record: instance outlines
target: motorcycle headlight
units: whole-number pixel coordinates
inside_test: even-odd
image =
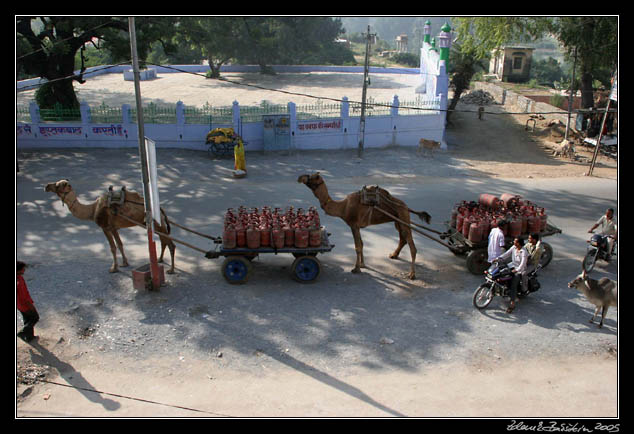
[[[591,245],[595,247],[598,247],[598,242],[594,240],[592,242],[591,240]]]

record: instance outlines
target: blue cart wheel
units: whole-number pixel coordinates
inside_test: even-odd
[[[241,284],[246,282],[250,277],[252,269],[252,265],[250,261],[244,257],[240,256],[228,256],[222,264],[222,274],[229,284]]]
[[[321,267],[319,261],[313,256],[302,256],[294,260],[291,270],[292,277],[299,282],[306,283],[314,281],[318,276],[320,272]]]

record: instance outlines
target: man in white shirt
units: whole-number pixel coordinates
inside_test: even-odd
[[[608,236],[608,258],[612,251],[615,242],[617,238],[617,227],[616,223],[613,218],[614,216],[614,210],[610,207],[606,212],[592,227],[588,232],[591,233],[598,227],[600,226],[600,235]]]
[[[488,238],[488,262],[491,263],[495,259],[499,257],[504,252],[505,244],[505,237],[503,233],[502,228],[506,224],[506,220],[500,219],[496,221],[496,225],[491,231]]]
[[[526,270],[528,258],[528,253],[524,247],[524,241],[519,238],[515,238],[512,246],[508,251],[501,255],[498,259],[508,259],[510,255],[512,260],[510,265],[514,274],[510,289],[510,303],[506,313],[511,313],[515,307],[515,301],[517,298],[517,287],[523,275]]]

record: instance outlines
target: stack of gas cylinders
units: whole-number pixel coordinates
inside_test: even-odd
[[[505,236],[518,237],[526,234],[543,232],[547,225],[547,215],[545,209],[527,200],[522,200],[521,196],[505,193],[499,197],[489,194],[481,194],[478,202],[461,201],[455,205],[452,211],[450,223],[451,227],[462,234],[465,238],[474,243],[478,243],[487,239],[491,229],[497,225],[497,221],[501,219],[506,221],[507,225],[502,227]]]
[[[279,208],[271,208],[267,206],[260,208],[247,208],[241,206],[236,210],[230,207],[224,215],[224,229],[222,239],[223,247],[227,249],[240,248],[256,249],[261,248],[297,248],[320,247],[322,240],[322,230],[318,213],[314,207],[310,207],[307,211],[301,208],[288,207],[283,211]]]

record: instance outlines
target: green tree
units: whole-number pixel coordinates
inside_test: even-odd
[[[104,43],[100,47],[108,50],[116,61],[130,59],[130,48],[128,34],[128,19],[123,17],[94,17],[72,16],[33,17],[19,16],[16,20],[17,57],[16,61],[18,70],[30,76],[37,76],[47,79],[47,83],[39,88],[36,94],[36,98],[41,108],[50,108],[60,105],[65,108],[77,108],[79,104],[73,86],[74,80],[83,84],[84,58],[80,56],[81,68],[79,73],[75,74],[75,56],[88,43],[97,39]],[[138,17],[136,23],[139,58],[144,59],[149,49],[149,42],[169,37],[173,30],[170,17]]]
[[[574,58],[576,52],[582,99],[582,108],[589,108],[594,106],[593,93],[593,81],[599,76],[604,84],[609,84],[609,79],[616,68],[618,60],[618,17],[612,16],[592,16],[588,17],[559,17],[550,21],[550,29],[563,46],[569,59]]]

